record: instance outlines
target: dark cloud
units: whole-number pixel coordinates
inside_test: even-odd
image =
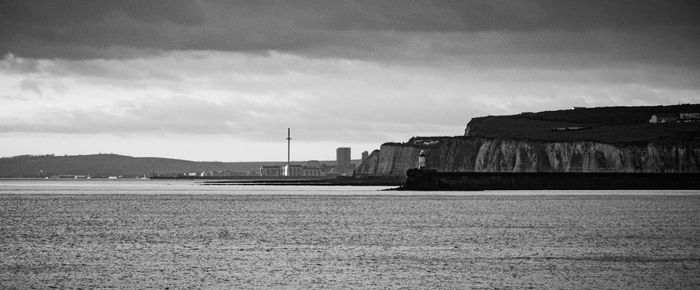
[[[619,29],[635,27],[662,26],[696,26],[700,23],[700,19],[696,16],[700,9],[700,5],[697,1],[629,0],[595,1],[556,0],[512,1],[503,0],[463,1],[447,1],[437,0],[439,4],[458,14],[464,24],[464,29],[473,31],[494,30],[517,31],[547,29],[577,31],[582,31],[600,29]]]
[[[94,1],[66,0],[52,1],[24,0],[0,1],[0,39],[0,49],[21,56],[41,58],[81,58],[134,56],[134,49],[140,50],[140,55],[165,48],[161,47],[168,35],[162,33],[178,27],[198,26],[204,24],[205,20],[197,2],[184,0],[159,0],[143,1],[131,0],[121,1],[99,0]]]
[[[37,28],[48,25],[55,26],[67,26],[88,25],[99,21],[113,14],[122,13],[138,21],[149,23],[156,23],[166,21],[176,24],[192,25],[201,24],[205,21],[196,2],[185,0],[150,0],[146,1],[134,0],[122,0],[118,1],[102,0],[93,0],[89,1],[75,0],[44,1],[38,0],[5,0],[0,3],[0,11],[5,23],[13,25],[24,25],[23,27],[29,28],[33,26]]]
[[[635,48],[641,48],[640,58],[653,57],[657,47],[639,47],[640,43],[661,36],[675,41],[665,43],[664,48],[677,48],[691,44],[695,49],[700,31],[700,1],[619,0],[615,1],[536,0],[528,1],[483,0],[459,1],[206,1],[165,0],[152,1],[116,1],[106,0],[76,1],[0,0],[0,50],[27,57],[46,58],[122,58],[173,50],[215,50],[253,52],[277,51],[301,54],[351,58],[357,57],[381,60],[383,49],[404,47],[404,58],[410,59],[415,53],[406,44],[406,39],[432,41],[431,35],[483,33],[507,34],[534,33],[545,31],[575,32],[575,39],[536,39],[510,48],[528,53],[527,48],[539,52],[599,49],[605,53],[609,49],[587,40],[589,31],[610,31],[615,36],[650,34],[623,48],[624,53],[635,53]],[[438,45],[431,54],[446,53]]]

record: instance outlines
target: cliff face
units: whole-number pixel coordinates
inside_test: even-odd
[[[700,172],[700,140],[695,138],[687,139],[660,139],[643,143],[623,144],[613,144],[585,141],[560,142],[514,139],[470,137],[434,138],[411,139],[408,143],[385,143],[378,151],[374,151],[358,169],[357,173],[373,175],[388,175],[403,176],[409,168],[416,168],[419,152],[425,150],[427,167],[441,171],[496,172],[676,172]]]
[[[488,116],[471,119],[465,130],[465,136],[451,137],[415,137],[405,143],[387,143],[382,145],[379,151],[375,151],[358,170],[359,174],[404,176],[407,170],[417,166],[419,152],[425,149],[427,167],[445,172],[652,172],[666,173],[679,172],[700,173],[700,119],[693,117],[680,118],[700,111],[700,103],[669,106],[578,108],[572,110],[547,111],[535,113],[529,112],[507,116]],[[665,124],[649,123],[650,115],[669,114],[679,117],[679,121]]]

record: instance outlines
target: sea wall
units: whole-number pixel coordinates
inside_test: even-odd
[[[431,169],[408,169],[405,185],[399,189],[406,190],[538,190],[582,190],[625,189],[700,189],[700,173],[629,173],[607,172],[441,172]]]
[[[384,175],[405,176],[407,169],[416,168],[419,152],[425,150],[427,167],[443,172],[602,172],[695,173],[700,172],[700,140],[692,139],[664,139],[641,143],[611,144],[590,141],[558,142],[530,140],[469,137],[458,136],[449,138],[439,136],[434,139],[414,138],[405,143],[386,143],[372,153],[356,172],[365,175]]]

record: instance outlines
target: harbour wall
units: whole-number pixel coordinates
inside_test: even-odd
[[[569,173],[563,172],[439,172],[433,169],[411,169],[407,171],[406,185],[401,189],[410,190],[565,190],[640,189],[700,189],[700,173],[640,173],[580,172]]]

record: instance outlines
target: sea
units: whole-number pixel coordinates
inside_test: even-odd
[[[0,289],[52,288],[136,288],[293,289],[306,288],[415,289],[570,288],[585,289],[700,289],[700,191],[518,191],[430,192],[386,191],[387,187],[210,185],[188,180],[91,180],[0,180]]]

